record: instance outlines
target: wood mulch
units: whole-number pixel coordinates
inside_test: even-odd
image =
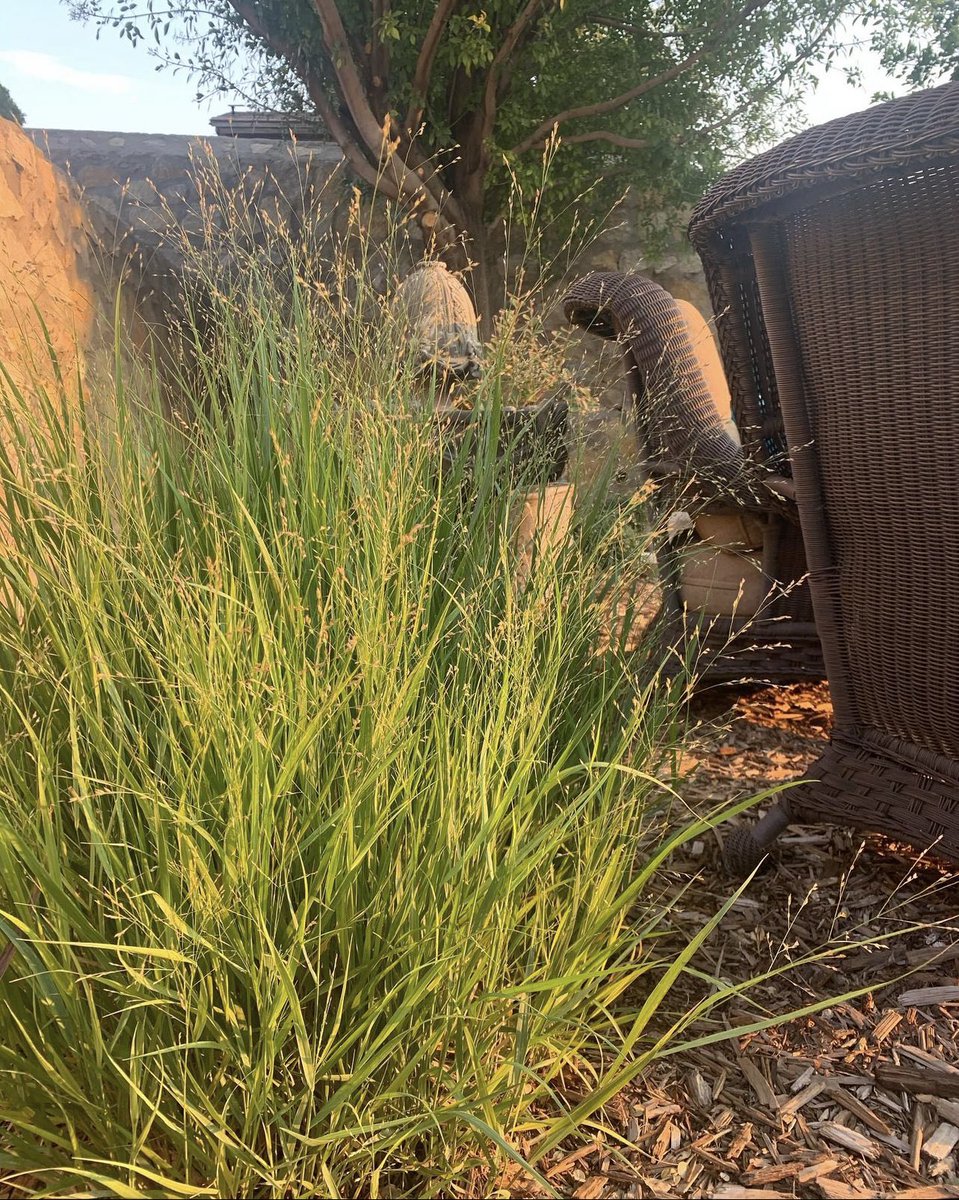
[[[790,1013],[828,997],[861,992],[814,1014],[661,1059],[635,1084],[603,1110],[594,1142],[569,1144],[541,1167],[559,1194],[589,1200],[613,1197],[910,1197],[959,1197],[959,875],[886,840],[822,826],[788,830],[766,870],[745,888],[693,964],[702,974],[673,990],[663,1022],[679,1017],[721,981],[742,981],[788,965],[786,972],[754,986],[684,1032],[687,1040]],[[718,692],[697,702],[701,726],[683,765],[683,799],[699,810],[791,780],[815,759],[829,730],[831,712],[826,685],[798,685],[786,688]],[[669,913],[670,937],[678,951],[736,890],[721,864],[721,829],[676,855],[663,879],[663,902],[679,895]],[[496,1196],[543,1195],[526,1175],[513,1169],[500,1178]]]

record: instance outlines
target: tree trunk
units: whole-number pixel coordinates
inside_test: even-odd
[[[470,224],[468,252],[473,265],[469,273],[468,282],[478,317],[483,340],[487,340],[492,331],[492,322],[500,305],[494,301],[495,265],[491,260],[485,220],[481,210],[475,214],[468,208],[466,214]]]
[[[489,163],[489,153],[483,137],[483,115],[479,108],[465,109],[453,123],[453,132],[460,146],[460,154],[451,171],[451,190],[459,205],[464,225],[463,260],[456,265],[463,270],[469,261],[474,264],[467,274],[466,279],[479,320],[481,336],[485,340],[490,336],[494,317],[500,306],[496,278],[496,268],[488,238],[485,187]],[[460,82],[463,89],[468,91],[470,81],[464,76]]]
[[[467,281],[479,319],[481,332],[484,340],[490,336],[493,319],[500,306],[496,292],[496,271],[489,241],[485,211],[483,179],[481,175],[470,180],[460,199],[466,223],[464,265],[472,264],[467,273]]]

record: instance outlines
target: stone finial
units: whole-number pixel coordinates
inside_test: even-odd
[[[475,310],[465,286],[442,262],[428,261],[419,265],[401,283],[396,294],[396,308],[401,320],[408,324],[424,368],[438,366],[455,378],[476,378],[481,374],[482,353]]]

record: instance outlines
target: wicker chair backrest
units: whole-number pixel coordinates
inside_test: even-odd
[[[706,265],[717,304],[730,301],[723,328],[723,348],[736,412],[767,451],[789,442],[816,613],[836,710],[837,732],[933,777],[957,779],[959,754],[959,84],[951,84],[812,129],[730,174],[707,195],[695,212],[690,233]],[[770,417],[781,406],[785,431]]]

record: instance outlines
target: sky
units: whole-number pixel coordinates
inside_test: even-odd
[[[97,40],[95,26],[72,21],[62,0],[0,0],[0,77],[32,127],[104,130],[124,132],[200,134],[210,132],[209,117],[228,110],[230,102],[221,97],[202,107],[196,102],[196,86],[185,75],[157,70],[144,44],[134,48],[113,29],[104,29]]]
[[[123,132],[209,134],[209,117],[228,110],[230,98],[219,97],[203,105],[196,103],[195,86],[185,75],[156,70],[144,44],[134,48],[111,29],[103,30],[98,41],[94,27],[71,21],[62,0],[0,0],[0,77],[26,116],[28,125],[43,128],[97,129]],[[824,75],[816,92],[806,100],[806,111],[810,126],[868,106],[873,93],[881,89],[896,90],[871,56],[864,53],[859,63],[863,70],[863,86],[851,87],[837,70]]]

